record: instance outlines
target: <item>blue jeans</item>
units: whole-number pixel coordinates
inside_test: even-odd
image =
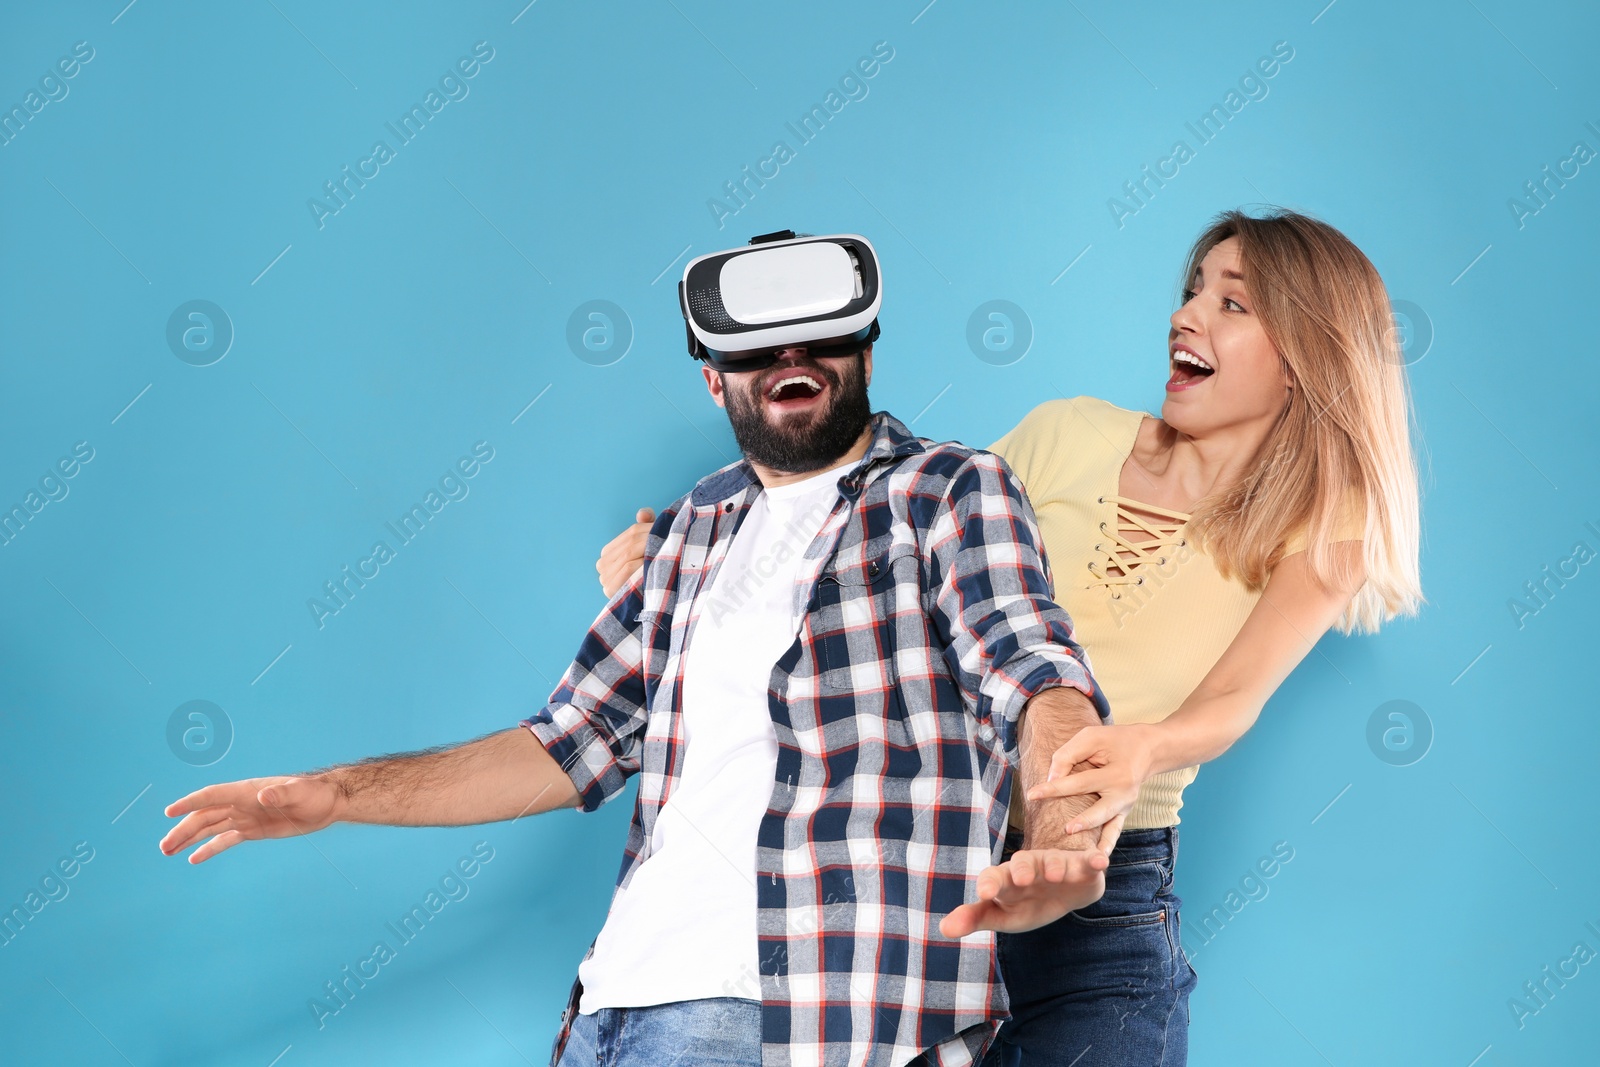
[[[1188,999],[1197,977],[1181,947],[1178,910],[1182,900],[1171,891],[1179,832],[1176,826],[1123,832],[1112,855],[1102,899],[1035,931],[998,936],[999,960],[1013,1012],[982,1064],[986,1067],[1183,1067],[1187,1057]]]
[[[564,1050],[551,1067],[716,1067],[761,1067],[761,1002],[742,998],[720,997],[633,1008],[603,1008],[592,1014],[575,1014]]]
[[[575,1014],[565,1046],[550,1067],[761,1067],[761,1001],[725,997],[685,1001],[638,1008],[604,1008],[591,1015]],[[912,1059],[906,1067],[929,1067],[925,1054]]]

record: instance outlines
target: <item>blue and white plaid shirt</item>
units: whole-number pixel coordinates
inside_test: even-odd
[[[755,852],[764,1067],[900,1066],[926,1051],[928,1063],[952,1067],[976,1063],[1009,1011],[991,932],[956,940],[940,935],[939,920],[970,897],[979,872],[1000,860],[1022,708],[1032,695],[1052,686],[1070,685],[1090,694],[1105,722],[1110,716],[1064,610],[1055,604],[1041,536],[1020,484],[1000,457],[964,445],[919,439],[887,412],[877,412],[869,451],[839,482],[840,498],[804,556],[793,591],[800,632],[770,673],[769,708],[778,743],[777,771]],[[618,888],[648,859],[655,821],[680,777],[685,753],[680,692],[684,654],[714,575],[761,483],[742,459],[704,479],[657,518],[650,533],[644,568],[604,607],[547,706],[524,722],[571,777],[588,812],[621,793],[630,775],[641,777]],[[575,982],[555,1048],[563,1047],[582,992]]]

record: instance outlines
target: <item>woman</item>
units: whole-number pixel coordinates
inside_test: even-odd
[[[1013,1012],[985,1064],[1174,1065],[1186,1062],[1189,994],[1197,978],[1182,950],[1173,877],[1182,793],[1202,764],[1226,751],[1254,722],[1268,698],[1330,626],[1367,632],[1419,606],[1417,475],[1409,437],[1410,400],[1388,298],[1376,269],[1340,231],[1302,214],[1280,211],[1258,218],[1226,211],[1200,236],[1188,256],[1181,305],[1170,318],[1166,395],[1159,419],[1088,397],[1045,402],[991,447],[1014,469],[1033,503],[1054,575],[1057,600],[1067,609],[1111,705],[1114,724],[1084,728],[1055,754],[1051,781],[1034,787],[1033,797],[1096,797],[1068,830],[1105,828],[1101,841],[1112,846],[1102,899],[1036,931],[999,935],[999,954]],[[609,595],[642,559],[648,511],[607,547],[597,567]],[[1012,826],[1019,826],[1022,798],[1012,795]]]

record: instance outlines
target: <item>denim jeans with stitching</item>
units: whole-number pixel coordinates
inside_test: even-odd
[[[761,1067],[761,1002],[752,1000],[722,997],[677,1002],[638,1008],[604,1008],[591,1015],[576,1014],[565,1045],[551,1067]],[[929,1067],[925,1053],[908,1062],[907,1067]]]
[[[603,1008],[592,1014],[575,1014],[564,1049],[554,1067],[761,1067],[761,1002],[742,998],[718,997],[631,1008]]]

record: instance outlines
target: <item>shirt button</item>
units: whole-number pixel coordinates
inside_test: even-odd
[[[734,510],[734,506],[733,502],[729,501],[724,505],[724,509],[725,513],[730,513]]]
[[[867,570],[867,574],[871,577],[876,577],[880,572],[879,564],[875,561],[868,563]]]

